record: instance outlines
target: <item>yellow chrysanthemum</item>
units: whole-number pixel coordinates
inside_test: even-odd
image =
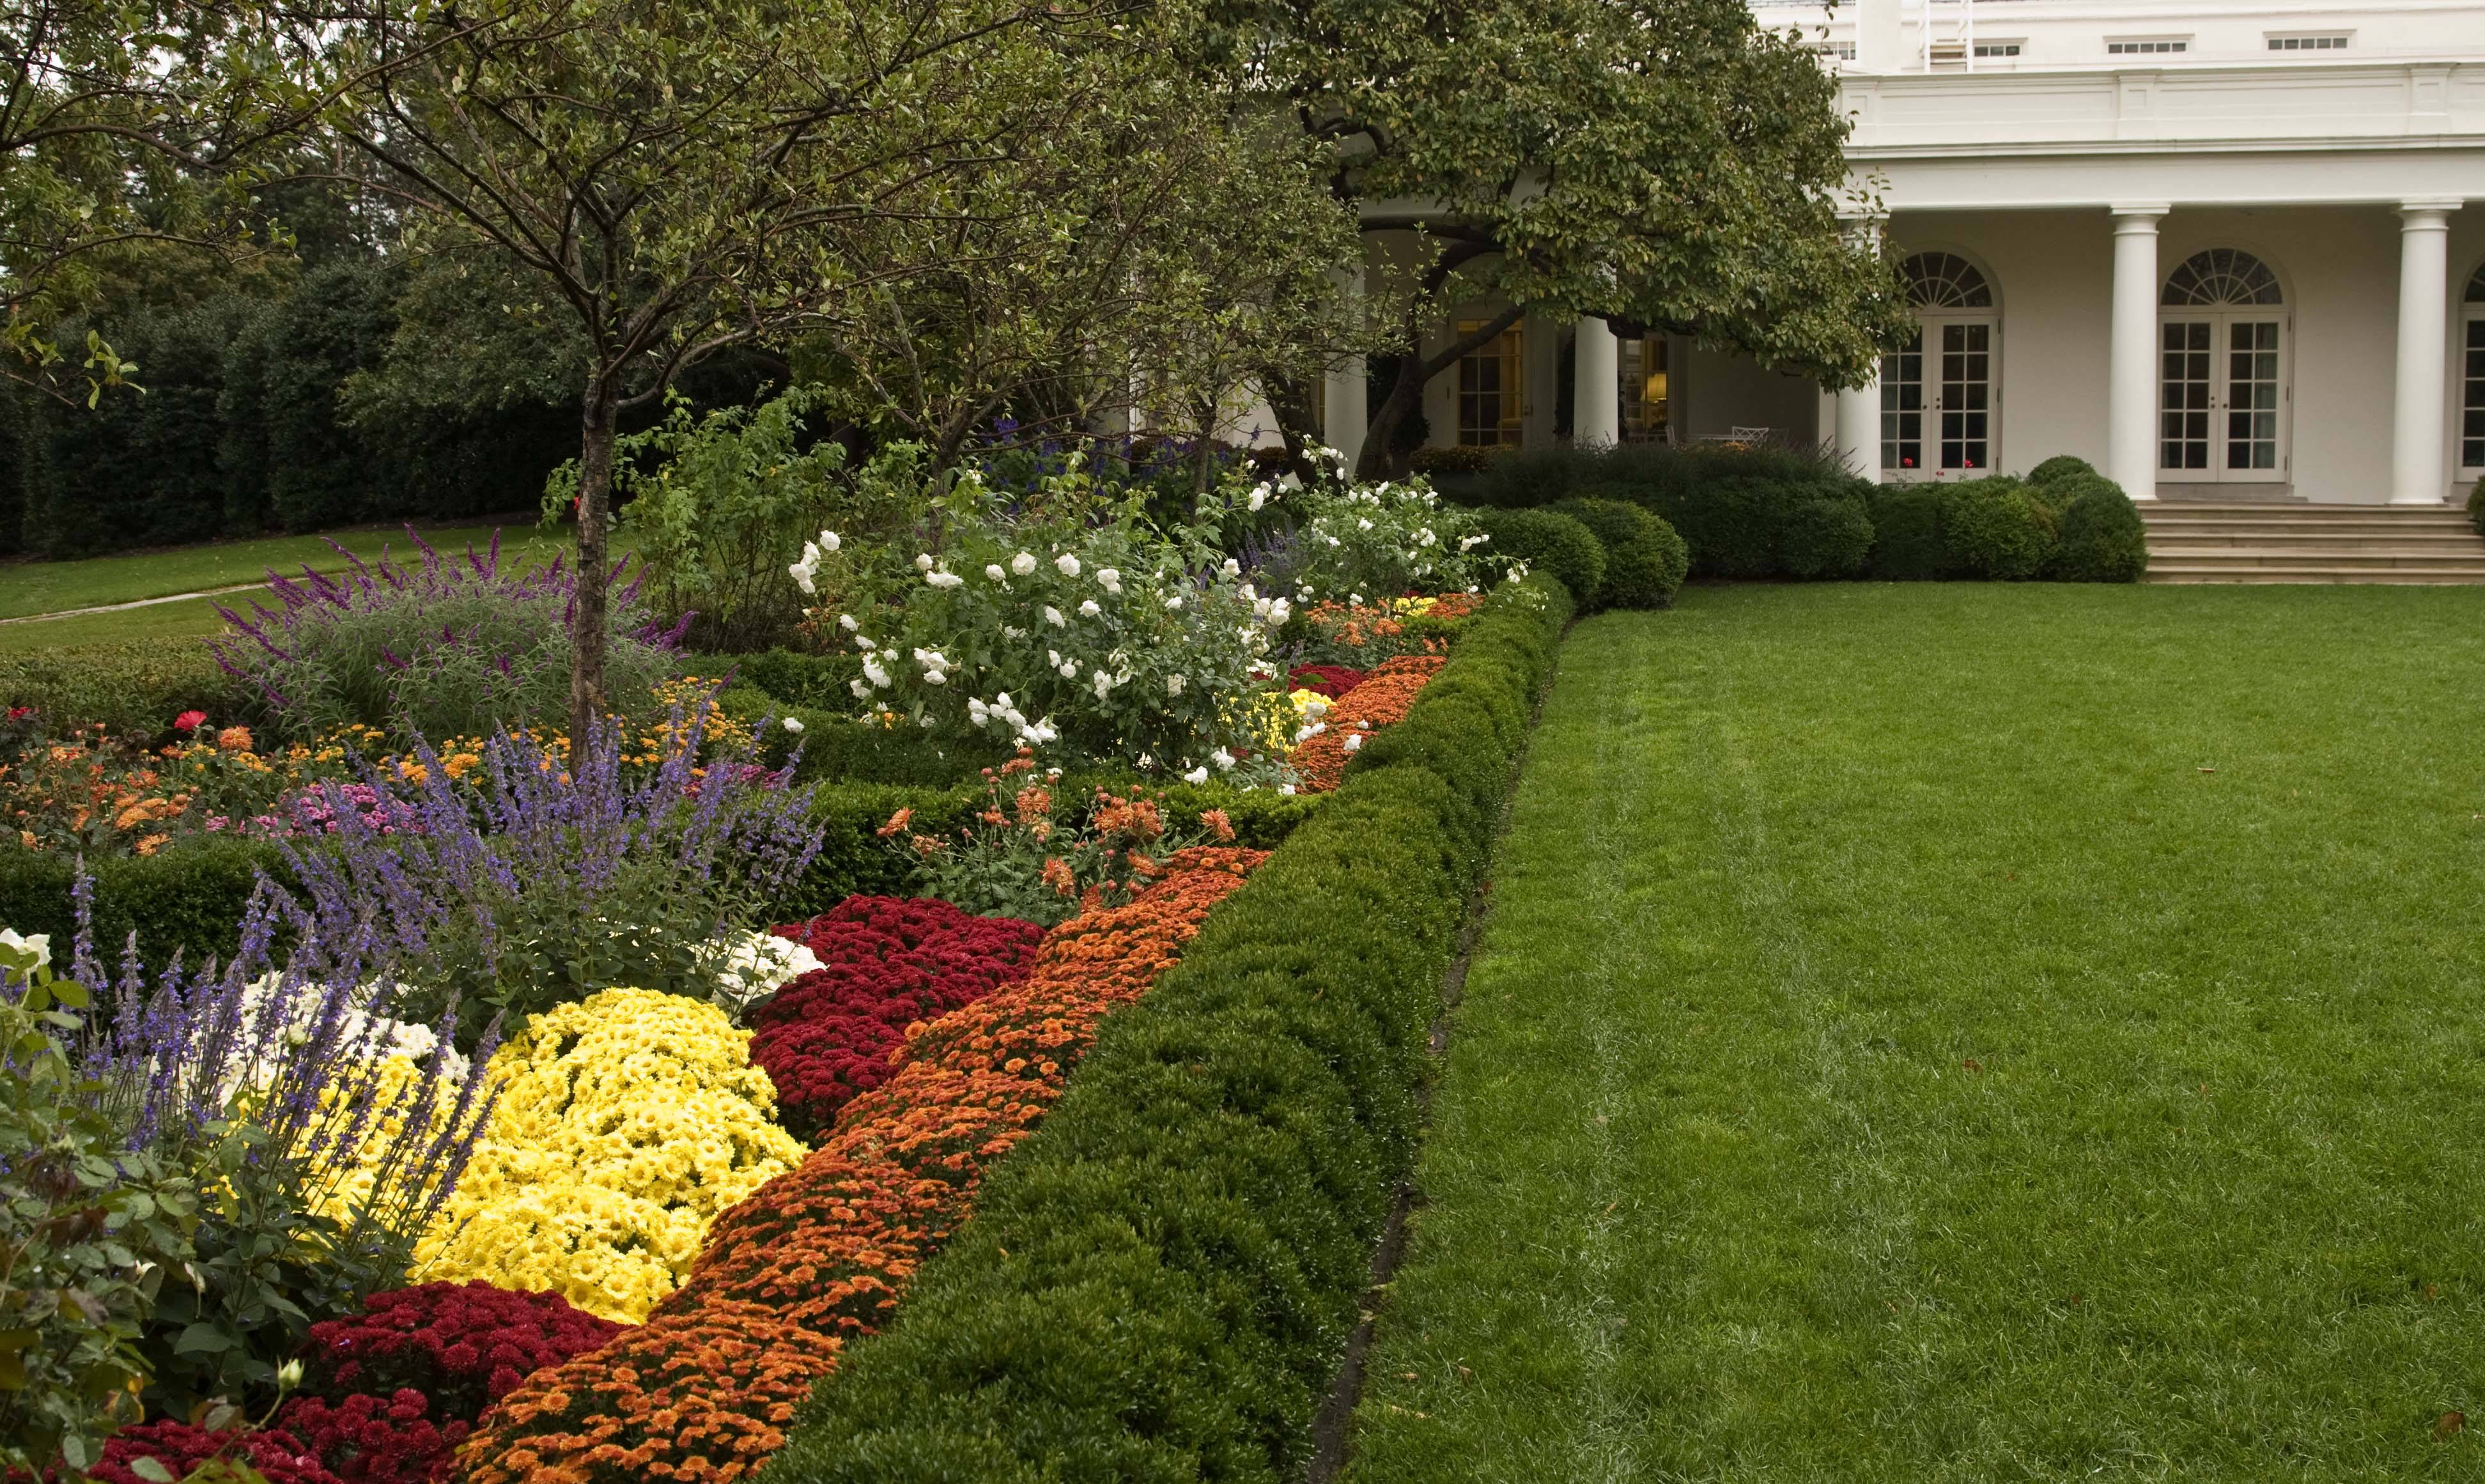
[[[700,1000],[621,987],[532,1018],[525,1032],[495,1055],[486,1070],[501,1088],[491,1124],[456,1191],[417,1250],[417,1276],[424,1280],[479,1278],[508,1288],[558,1291],[578,1306],[607,1318],[636,1324],[684,1278],[716,1216],[806,1157],[804,1147],[773,1121],[775,1090],[765,1072],[748,1061],[749,1032],[735,1030],[722,1011]]]

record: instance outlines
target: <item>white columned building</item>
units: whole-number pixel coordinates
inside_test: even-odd
[[[1796,31],[1840,76],[1855,182],[1878,181],[1882,235],[1918,305],[1920,334],[1885,357],[1871,388],[1837,394],[1668,327],[1532,317],[1427,388],[1426,441],[1435,446],[1747,439],[1831,446],[1857,471],[1886,481],[1954,480],[2026,469],[2057,453],[2085,457],[2141,499],[2431,504],[2464,499],[2485,471],[2485,0],[1867,0],[1837,6],[1754,2],[1762,25]],[[1451,325],[1487,323],[1501,305],[1455,306]],[[1568,371],[1567,423],[1555,417],[1555,371]]]

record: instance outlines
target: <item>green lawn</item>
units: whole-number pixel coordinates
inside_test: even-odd
[[[327,542],[332,538],[367,561],[379,555],[384,545],[399,558],[416,554],[401,526],[311,536],[216,543],[156,552],[62,562],[0,563],[0,618],[65,612],[229,587],[261,578],[270,566],[291,576],[306,563],[322,571],[341,571],[346,564]],[[273,605],[264,589],[256,587],[209,600],[197,599],[26,623],[0,623],[0,653],[129,640],[182,640],[212,635],[221,628],[214,602],[243,608],[255,598]],[[502,525],[504,562],[543,563],[575,540],[570,531],[541,533],[522,514]],[[485,525],[422,529],[423,537],[445,553],[487,549],[496,527]],[[631,544],[616,534],[616,554]]]
[[[1575,628],[1525,773],[1434,1113],[1412,1250],[1383,1313],[1353,1480],[2308,1481],[2485,1478],[2485,1441],[2444,1420],[2454,1410],[2485,1422],[2485,590],[1819,586],[1691,589],[1674,613],[1601,617]]]

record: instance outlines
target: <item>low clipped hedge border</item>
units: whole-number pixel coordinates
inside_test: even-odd
[[[1357,1315],[1371,1251],[1415,1150],[1425,1034],[1469,895],[1484,871],[1501,801],[1572,602],[1557,582],[1541,575],[1527,582],[1541,608],[1516,592],[1499,597],[1472,622],[1406,719],[1363,748],[1334,796],[1210,921],[1150,996],[1112,1018],[1045,1125],[987,1179],[973,1219],[923,1272],[889,1331],[850,1352],[845,1366],[802,1408],[765,1475],[775,1481],[1292,1479],[1309,1451],[1308,1427]]]
[[[239,921],[260,871],[287,881],[280,849],[267,841],[210,838],[185,840],[154,856],[94,858],[96,943],[110,960],[134,930],[147,966],[159,969],[178,948],[193,964],[209,952],[225,958],[236,948]],[[952,832],[969,823],[985,798],[980,784],[935,787],[860,783],[821,785],[812,813],[824,826],[821,849],[804,877],[769,907],[772,921],[807,920],[853,894],[910,895],[910,865],[876,833],[898,809],[912,808],[915,831]],[[52,933],[56,950],[65,950],[75,925],[71,893],[77,862],[68,853],[34,851],[0,843],[0,924],[22,933]],[[1150,786],[1175,822],[1188,826],[1208,809],[1224,810],[1242,845],[1271,850],[1324,805],[1324,796],[1176,783]],[[1084,795],[1100,784],[1123,791],[1129,781],[1073,778],[1062,784]]]

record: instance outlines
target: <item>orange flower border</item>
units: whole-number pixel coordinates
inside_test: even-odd
[[[1041,1121],[1109,1011],[1145,994],[1207,917],[1267,857],[1267,851],[1204,846],[1168,857],[1163,876],[1127,905],[1077,916],[1045,936],[1029,978],[910,1031],[890,1080],[846,1106],[828,1140],[797,1169],[778,1177],[718,1220],[689,1280],[652,1312],[646,1324],[534,1374],[489,1412],[457,1455],[457,1475],[474,1484],[585,1484],[654,1478],[731,1484],[783,1444],[783,1428],[815,1381],[835,1369],[843,1344],[883,1325],[918,1268],[968,1217],[981,1174]]]
[[[1416,655],[1389,659],[1368,673],[1365,679],[1332,702],[1324,717],[1327,728],[1302,741],[1288,757],[1304,791],[1324,792],[1336,789],[1351,753],[1346,744],[1351,737],[1368,736],[1403,719],[1418,694],[1447,661],[1441,656]]]

